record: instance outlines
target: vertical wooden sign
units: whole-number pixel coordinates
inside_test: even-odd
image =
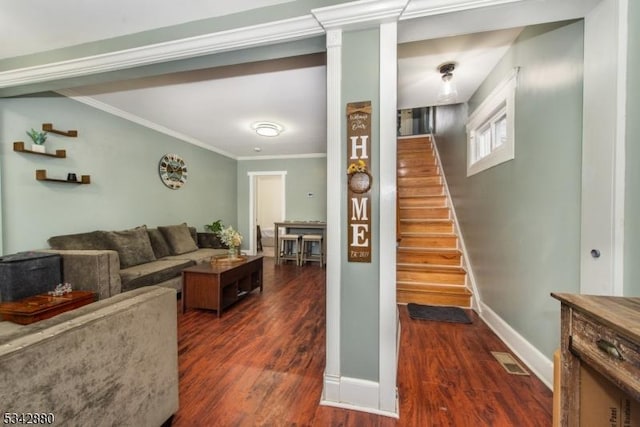
[[[348,189],[347,193],[348,201],[348,262],[371,262],[371,204],[370,191],[373,179],[370,173],[371,149],[371,101],[347,104],[347,161]]]

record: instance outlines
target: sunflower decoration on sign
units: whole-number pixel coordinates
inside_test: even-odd
[[[368,192],[370,190],[372,182],[372,176],[367,170],[366,163],[360,159],[356,162],[354,162],[349,165],[347,170],[348,178],[348,184],[349,188],[352,192],[360,194]]]

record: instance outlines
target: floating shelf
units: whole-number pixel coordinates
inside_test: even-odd
[[[40,181],[58,182],[62,183],[73,184],[90,184],[90,175],[82,175],[80,181],[69,181],[65,179],[58,179],[48,178],[46,174],[46,170],[36,170],[36,179]]]
[[[78,133],[77,130],[74,130],[62,131],[54,129],[52,124],[50,123],[43,123],[42,128],[43,132],[44,131],[69,137],[77,137]]]
[[[24,142],[22,141],[17,141],[13,143],[13,150],[17,152],[22,152],[26,153],[46,156],[60,158],[66,158],[66,150],[58,150],[54,153],[50,153],[44,152],[45,153],[25,149]]]

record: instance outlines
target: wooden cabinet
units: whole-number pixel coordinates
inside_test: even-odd
[[[561,302],[561,426],[580,426],[580,408],[581,366],[585,365],[608,380],[633,399],[640,401],[640,298],[562,294],[551,294]]]

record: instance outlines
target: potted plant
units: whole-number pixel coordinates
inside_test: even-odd
[[[44,143],[45,143],[47,136],[47,132],[41,132],[37,131],[32,128],[31,130],[26,132],[28,136],[32,139],[33,142],[31,150],[35,152],[44,153],[45,151]]]
[[[222,220],[218,219],[210,224],[205,225],[204,228],[209,231],[217,235],[223,229]]]

